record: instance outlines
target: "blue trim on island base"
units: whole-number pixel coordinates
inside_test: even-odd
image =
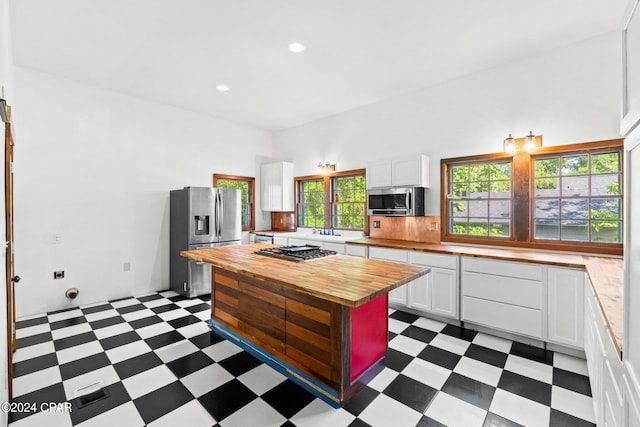
[[[208,323],[209,328],[217,334],[238,346],[288,378],[295,383],[335,408],[340,408],[339,397],[337,393],[330,389],[262,349],[253,344],[214,320],[210,319]]]

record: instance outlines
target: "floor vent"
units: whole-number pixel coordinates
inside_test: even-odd
[[[80,408],[109,397],[109,393],[104,387],[104,383],[101,381],[85,387],[75,390],[73,394],[78,398],[78,408]]]

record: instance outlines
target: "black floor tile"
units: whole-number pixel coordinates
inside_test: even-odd
[[[71,318],[53,322],[50,323],[50,329],[55,330],[77,325],[82,324],[88,322],[84,316],[79,316],[77,317]]]
[[[512,421],[490,412],[488,412],[484,422],[483,427],[525,427],[521,425]],[[550,424],[550,426],[554,426],[554,424]]]
[[[16,329],[20,329],[39,325],[48,323],[48,318],[45,316],[41,316],[43,317],[39,317],[31,319],[19,321],[16,322]]]
[[[136,329],[140,329],[144,327],[159,323],[163,321],[160,317],[156,315],[151,315],[153,316],[150,316],[134,320],[129,322],[129,324],[132,328]]]
[[[551,406],[551,395],[552,385],[505,370],[502,374],[498,384],[498,388],[502,389],[537,402],[547,406]]]
[[[394,333],[390,331],[388,333],[388,341],[390,341],[399,334]]]
[[[55,353],[50,353],[44,355],[29,359],[19,362],[13,364],[13,377],[15,378],[48,368],[58,365],[58,361],[57,357]]]
[[[135,298],[131,297],[124,297],[116,299],[107,301],[110,303],[113,303],[128,300],[134,300],[139,301]]]
[[[147,308],[145,305],[141,304],[134,304],[132,305],[126,306],[118,308],[116,310],[120,315],[125,314],[137,311],[143,310]]]
[[[416,426],[417,427],[447,427],[446,425],[426,416],[423,416],[420,420]]]
[[[178,378],[182,378],[190,374],[215,363],[212,359],[202,352],[198,351],[173,361],[167,363],[166,365],[174,374]]]
[[[462,356],[439,348],[434,346],[427,346],[417,357],[428,361],[450,370],[453,370],[461,358]]]
[[[86,315],[103,311],[110,310],[114,308],[111,304],[106,303],[101,305],[93,306],[94,307],[81,308],[82,313]]]
[[[573,416],[557,410],[552,408],[550,415],[550,426],[575,427],[595,427],[596,424],[587,421]]]
[[[197,323],[204,322],[195,316],[191,315],[190,315],[168,321],[166,322],[170,325],[175,329],[178,329],[182,327]]]
[[[109,410],[117,407],[131,400],[129,395],[121,381],[113,384],[104,387],[103,389],[106,396],[95,401],[82,405],[81,397],[77,397],[69,401],[72,406],[70,415],[73,425],[81,423]]]
[[[443,386],[441,390],[446,393],[485,410],[488,410],[491,404],[496,388],[459,374],[453,371]]]
[[[191,342],[199,348],[202,349],[223,341],[225,340],[217,334],[211,331],[189,338],[190,343]]]
[[[441,333],[470,342],[474,339],[478,332],[472,330],[459,327],[454,325],[448,324],[442,329]]]
[[[194,399],[194,397],[180,381],[176,381],[161,388],[147,394],[134,400],[134,403],[145,423],[147,424],[155,420]]]
[[[89,322],[91,328],[95,330],[98,329],[107,327],[122,323],[126,322],[125,321],[121,316],[116,316],[108,318],[107,318],[91,322]]]
[[[211,300],[211,295],[210,293],[208,294],[204,294],[197,297],[196,298],[206,302],[210,302]]]
[[[196,313],[204,311],[208,311],[212,310],[210,305],[206,303],[201,303],[203,304],[191,305],[193,306],[184,307],[184,309],[192,313]]]
[[[77,307],[69,307],[71,308],[67,308],[49,312],[47,312],[47,315],[51,315],[58,314],[75,310],[79,310],[78,309]]]
[[[167,298],[167,299],[173,302],[183,301],[188,299],[188,298],[182,295],[177,295]]]
[[[32,415],[36,412],[40,412],[42,403],[64,403],[66,399],[64,388],[62,383],[58,383],[53,385],[16,397],[11,401],[17,405],[28,405],[29,409],[33,408],[35,412],[24,411],[16,412],[10,412],[8,415],[9,424]]]
[[[185,338],[181,334],[174,330],[162,334],[145,339],[145,342],[154,350],[179,341],[183,340]]]
[[[153,352],[149,352],[120,362],[113,365],[115,370],[119,377],[123,380],[125,379],[163,364],[162,360]]]
[[[290,380],[286,380],[261,396],[261,398],[286,418],[290,418],[314,400],[314,396]]]
[[[255,368],[263,363],[255,357],[248,353],[244,351],[242,351],[231,356],[219,362],[220,367],[221,366],[230,373],[234,376],[237,377]]]
[[[396,311],[390,315],[389,314],[389,318],[392,318],[410,324],[414,322],[421,317],[419,316],[414,314],[408,313],[401,311]]]
[[[182,308],[175,304],[171,303],[171,304],[162,305],[160,306],[151,308],[151,309],[154,313],[158,314],[178,309]]]
[[[219,422],[249,403],[256,399],[257,395],[239,381],[234,379],[221,386],[205,394],[197,399],[208,412]]]
[[[97,340],[96,334],[92,331],[87,332],[59,339],[54,341],[54,346],[56,351],[58,351]]]
[[[356,418],[350,423],[348,427],[371,427],[369,424],[362,420],[358,418]]]
[[[100,353],[93,355],[67,363],[60,366],[60,370],[62,379],[65,380],[102,368],[111,364],[105,353]]]
[[[559,386],[588,396],[592,396],[589,379],[588,377],[572,372],[557,368],[553,368],[553,385]]]
[[[517,356],[525,358],[542,363],[548,364],[553,366],[553,352],[551,351],[521,343],[513,342],[510,353]]]
[[[426,343],[430,343],[438,334],[435,332],[418,327],[414,326],[410,326],[403,331],[402,331],[401,335],[403,335]]]
[[[381,393],[367,386],[366,386],[361,390],[350,400],[344,405],[344,409],[356,416],[357,416]]]
[[[152,294],[145,296],[136,298],[141,302],[147,302],[159,299],[163,299],[162,295],[155,293],[156,294]]]
[[[437,390],[411,378],[404,375],[400,374],[383,390],[383,393],[411,408],[422,413],[424,412],[438,392]]]
[[[33,335],[27,337],[16,339],[16,349],[24,348],[29,346],[43,343],[52,340],[52,336],[51,332],[44,332],[44,333]]]
[[[396,371],[401,372],[413,359],[413,357],[401,352],[390,348],[385,351],[385,366]]]
[[[104,350],[108,350],[114,348],[131,343],[142,339],[135,331],[130,331],[124,333],[102,339],[101,338],[100,342]]]
[[[505,365],[508,357],[508,354],[482,346],[477,345],[472,343],[467,350],[465,354],[466,357],[469,357],[494,366],[498,367],[502,369]]]

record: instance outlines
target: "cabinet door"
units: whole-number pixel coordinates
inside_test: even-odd
[[[406,284],[389,292],[389,303],[393,303],[397,305],[407,306],[407,288],[410,284]]]
[[[371,188],[388,187],[392,185],[391,172],[391,160],[382,160],[380,161],[368,162],[366,169],[366,183],[367,189]]]
[[[346,251],[345,244],[340,243],[326,242],[322,242],[322,248],[326,250],[330,250],[338,252],[338,254],[345,254]],[[319,241],[315,244],[320,243]]]
[[[457,271],[453,270],[438,268],[434,267],[427,276],[430,282],[431,296],[431,311],[435,314],[458,319],[458,288]]]
[[[407,305],[412,308],[427,312],[431,310],[431,296],[430,277],[433,273],[433,268],[430,273],[419,278],[409,283],[408,286]]]
[[[583,318],[584,284],[584,271],[563,268],[549,267],[547,272],[548,276],[548,338],[550,342],[568,345],[579,348],[584,348]]]
[[[428,187],[428,158],[424,155],[416,155],[408,157],[393,159],[391,168],[392,176],[392,186],[411,186]]]
[[[284,237],[282,237],[274,236],[274,244],[283,245],[287,245],[288,243],[288,239]]]
[[[261,166],[261,209],[264,211],[273,211],[273,184],[276,178],[275,175],[276,171],[273,164],[265,164]]]
[[[346,244],[346,254],[348,255],[367,258],[366,257],[368,256],[367,247],[358,245]]]
[[[369,257],[372,259],[376,259],[407,263],[407,251],[401,250],[375,247],[371,247],[369,250]],[[395,289],[389,293],[389,303],[393,303],[397,305],[407,305],[407,290],[408,284]]]

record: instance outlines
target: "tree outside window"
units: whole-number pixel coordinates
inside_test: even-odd
[[[213,179],[213,186],[219,188],[224,188],[237,190],[241,190],[241,208],[242,230],[253,230],[255,227],[254,197],[255,185],[255,178],[251,177],[247,177],[230,175],[214,174]]]

